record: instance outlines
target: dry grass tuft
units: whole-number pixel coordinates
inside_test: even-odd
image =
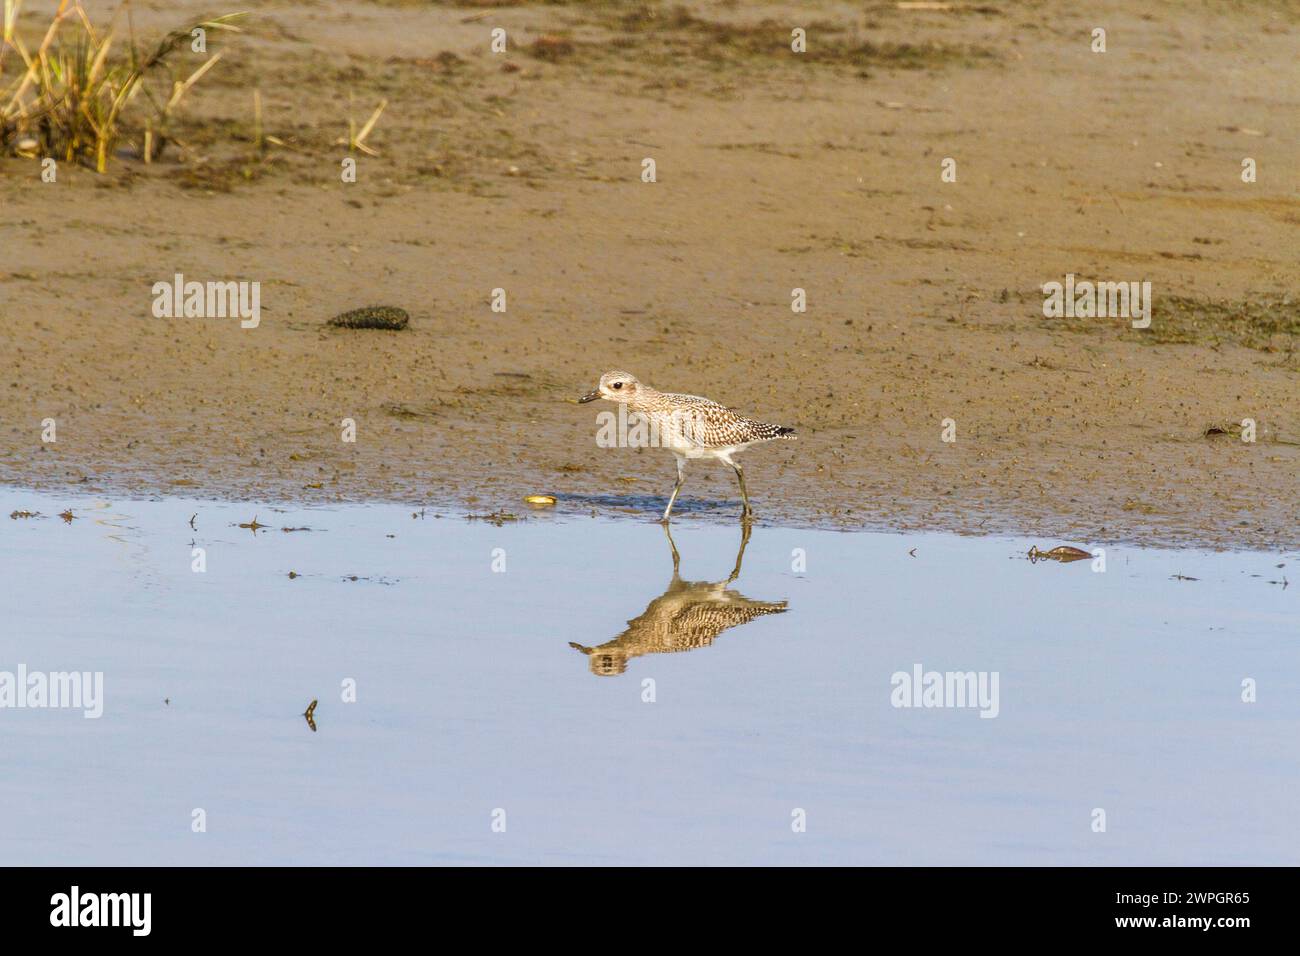
[[[16,26],[22,0],[5,0],[4,38],[0,50],[0,151],[85,163],[102,173],[119,140],[133,138],[139,155],[147,162],[159,155],[169,141],[169,122],[187,92],[215,65],[222,55],[216,52],[185,78],[168,69],[167,82],[149,84],[179,48],[192,42],[194,30],[238,32],[233,22],[245,14],[232,14],[191,24],[167,34],[153,49],[143,53],[132,35],[124,55],[113,57],[118,19],[130,6],[122,5],[104,33],[96,30],[80,3],[62,0],[35,52],[30,52],[17,33]],[[5,69],[16,53],[19,71],[6,81]],[[136,117],[127,119],[128,108],[140,102]]]

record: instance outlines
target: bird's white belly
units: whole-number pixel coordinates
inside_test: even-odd
[[[673,448],[674,452],[688,459],[711,458],[720,458],[725,460],[731,455],[748,447],[750,443],[713,447],[705,447],[697,445],[686,445],[680,448]]]

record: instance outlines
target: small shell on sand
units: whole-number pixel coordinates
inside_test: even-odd
[[[524,497],[524,501],[529,504],[536,506],[552,506],[556,504],[557,500],[554,496],[541,494],[535,494]]]
[[[387,306],[373,306],[356,309],[339,314],[328,320],[328,325],[341,328],[360,329],[402,330],[408,326],[410,316],[404,309]]]

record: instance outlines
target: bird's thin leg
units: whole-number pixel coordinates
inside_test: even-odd
[[[753,512],[748,498],[743,471],[740,465],[732,460],[731,464],[737,475],[743,502],[743,509],[742,516],[747,517],[752,516]]]
[[[734,568],[726,583],[730,584],[738,578],[741,572],[741,568],[744,553],[752,531],[752,526],[750,522],[746,521],[742,521],[742,536]]]
[[[676,499],[681,488],[684,482],[685,462],[684,458],[677,458],[676,462],[678,475],[673,491],[663,516],[663,521],[667,522]]]
[[[667,521],[663,525],[672,553],[674,579],[679,575],[680,556],[674,542]]]

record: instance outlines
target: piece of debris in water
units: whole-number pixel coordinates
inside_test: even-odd
[[[372,306],[351,310],[337,315],[328,320],[328,325],[341,328],[360,329],[401,330],[406,328],[409,322],[409,315],[404,309],[388,306]]]
[[[16,510],[10,513],[10,519],[23,519],[39,517],[41,513],[24,510]]]
[[[1065,563],[1093,558],[1090,552],[1070,546],[1059,546],[1047,551],[1043,551],[1032,545],[1028,553],[1029,560],[1033,563],[1039,561],[1052,560]]]
[[[65,523],[70,523],[76,519],[71,509],[64,509],[66,510],[58,515]]]
[[[317,732],[317,727],[314,718],[314,710],[316,709],[318,701],[314,698],[310,703],[303,715],[308,725],[313,732]]]
[[[555,496],[543,494],[533,494],[525,497],[524,501],[530,505],[537,506],[553,506],[558,502]]]
[[[1199,579],[1195,577],[1186,576],[1178,573],[1171,575],[1171,579],[1175,580],[1192,581],[1198,581]]]
[[[259,523],[257,516],[250,522],[237,524],[240,529],[249,529],[255,533],[258,530],[269,526]]]
[[[516,521],[520,520],[519,516],[514,514],[501,511],[497,511],[487,514],[472,514],[466,515],[466,520],[480,520],[487,521],[499,527],[508,521]]]

